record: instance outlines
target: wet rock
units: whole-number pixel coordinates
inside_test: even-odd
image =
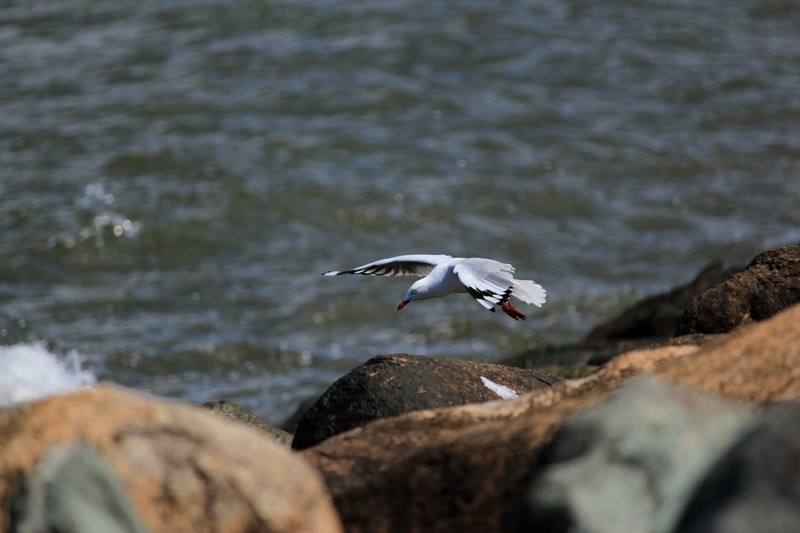
[[[298,456],[257,431],[196,407],[172,401],[163,401],[115,386],[102,385],[91,389],[29,403],[0,413],[0,531],[9,531],[11,502],[20,491],[24,480],[53,448],[79,442],[92,448],[110,467],[121,482],[141,522],[153,532],[229,532],[252,531],[279,532],[341,532],[341,526],[317,472]]]
[[[201,406],[226,418],[243,423],[253,428],[260,430],[275,439],[275,441],[284,446],[290,447],[292,439],[292,435],[280,428],[275,427],[263,420],[250,410],[236,404],[227,400],[219,400],[203,403]]]
[[[700,294],[732,276],[742,269],[729,267],[720,262],[713,262],[705,267],[691,282],[662,294],[649,297],[642,300],[607,322],[594,328],[587,336],[585,341],[591,343],[616,340],[650,338],[668,338],[674,334],[680,317],[686,307]]]
[[[508,521],[507,533],[538,530],[549,531],[649,531],[655,533],[672,531],[681,514],[688,495],[718,455],[747,429],[753,416],[749,410],[692,389],[649,378],[637,378],[623,386],[606,401],[564,422],[539,459],[540,463],[522,496],[513,508]]]
[[[618,357],[587,377],[557,383],[551,387],[508,400],[413,412],[382,420],[334,436],[302,453],[323,475],[348,532],[428,531],[433,532],[500,532],[506,510],[523,488],[526,475],[536,467],[541,451],[565,419],[604,400],[622,383],[644,371],[731,400],[758,406],[800,398],[800,307],[793,307],[764,322],[744,328],[704,347],[692,344],[636,350]]]
[[[314,445],[334,435],[379,419],[392,417],[411,411],[489,401],[548,387],[563,380],[560,376],[541,371],[455,359],[405,355],[384,355],[373,358],[354,369],[334,383],[306,412],[298,424],[292,446],[296,449],[303,449]]]
[[[146,533],[146,529],[140,524],[120,482],[111,468],[90,448],[78,445],[74,447],[54,448],[48,452],[41,464],[28,478],[24,492],[15,503],[16,512],[13,530],[17,533]]]
[[[725,333],[745,324],[766,319],[786,308],[800,302],[800,246],[787,246],[766,251],[756,256],[745,269],[701,294],[686,308],[679,320],[675,335],[680,336],[695,333]]]
[[[697,487],[681,521],[675,530],[688,533],[781,533],[800,530],[800,447],[800,405],[794,404],[770,414],[766,420],[762,421],[724,455],[719,460],[702,483]]]

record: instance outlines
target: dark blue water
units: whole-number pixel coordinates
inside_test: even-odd
[[[76,349],[100,378],[191,401],[230,398],[277,422],[304,396],[318,392],[342,373],[377,353],[406,352],[494,360],[529,347],[577,340],[595,325],[645,295],[685,282],[712,258],[743,263],[766,247],[800,242],[800,6],[781,1],[709,2],[474,2],[214,1],[29,1],[3,2],[0,13],[0,341],[7,346],[39,339],[61,354]],[[395,309],[412,278],[322,278],[319,273],[404,253],[442,253],[499,258],[548,289],[549,302],[522,324],[484,310],[465,295]]]

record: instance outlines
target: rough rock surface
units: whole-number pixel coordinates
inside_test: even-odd
[[[741,269],[729,267],[720,262],[713,262],[705,267],[691,282],[673,289],[665,293],[645,298],[609,321],[592,329],[584,341],[591,342],[631,339],[652,338],[668,338],[674,334],[680,317],[686,307],[700,294],[730,277]]]
[[[501,397],[491,384],[496,384],[520,394],[549,387],[564,380],[561,376],[541,371],[487,363],[481,363],[449,358],[434,358],[410,355],[384,355],[370,359],[338,380],[308,409],[298,424],[292,446],[296,449],[308,448],[334,435],[382,418],[388,418],[412,411],[496,400]]]
[[[260,418],[250,410],[236,404],[227,400],[218,400],[200,404],[202,406],[219,415],[232,420],[246,424],[246,425],[261,431],[273,438],[279,443],[287,447],[291,447],[292,435],[283,429],[273,426]]]
[[[800,467],[800,405],[795,403],[778,410],[757,425],[719,460],[703,482],[697,487],[682,519],[676,530],[687,533],[783,533],[791,531],[800,531]]]
[[[80,443],[92,448],[111,468],[122,483],[141,523],[154,532],[341,532],[341,525],[317,472],[298,456],[254,430],[227,420],[198,407],[157,399],[114,386],[103,385],[87,390],[37,401],[0,413],[0,531],[9,531],[11,502],[19,493],[25,477],[35,470],[49,451],[55,447]]]
[[[742,325],[767,319],[782,310],[800,302],[800,246],[787,246],[766,251],[756,256],[744,270],[701,294],[684,310],[674,334],[678,336],[696,333],[726,333]]]
[[[539,458],[540,463],[522,496],[510,514],[505,531],[509,533],[533,531],[582,531],[586,532],[643,531],[666,533],[673,531],[689,496],[716,458],[750,427],[753,416],[752,411],[694,389],[655,379],[640,377],[622,385],[609,399],[564,422]]]
[[[696,387],[703,391],[757,406],[800,398],[800,307],[794,307],[768,320],[737,331],[705,347],[682,345],[638,350],[620,356],[586,378],[566,381],[515,399],[434,410],[416,411],[387,420],[380,420],[333,437],[301,454],[321,470],[348,532],[427,531],[499,531],[508,505],[521,490],[526,475],[537,463],[538,454],[565,418],[601,401],[627,379],[648,370],[668,380]]]

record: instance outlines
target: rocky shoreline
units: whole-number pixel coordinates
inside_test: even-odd
[[[594,331],[579,345],[520,355],[511,366],[400,354],[375,357],[339,379],[299,417],[290,450],[289,435],[270,427],[230,402],[212,402],[204,409],[107,385],[31,402],[0,412],[0,532],[220,532],[595,531],[800,532],[800,248],[791,245],[763,252],[742,269],[712,264],[689,284],[645,301]]]

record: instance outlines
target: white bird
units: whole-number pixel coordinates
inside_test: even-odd
[[[412,301],[441,297],[454,293],[466,292],[473,296],[480,305],[494,313],[496,304],[509,316],[517,320],[527,318],[525,314],[511,304],[509,297],[513,296],[526,303],[541,307],[546,301],[546,291],[538,284],[530,280],[517,280],[512,276],[515,270],[512,265],[485,258],[456,258],[446,255],[412,254],[383,259],[347,270],[324,272],[324,276],[336,276],[346,274],[375,275],[384,276],[410,275],[423,277],[411,285],[404,298],[397,307],[398,312]]]

